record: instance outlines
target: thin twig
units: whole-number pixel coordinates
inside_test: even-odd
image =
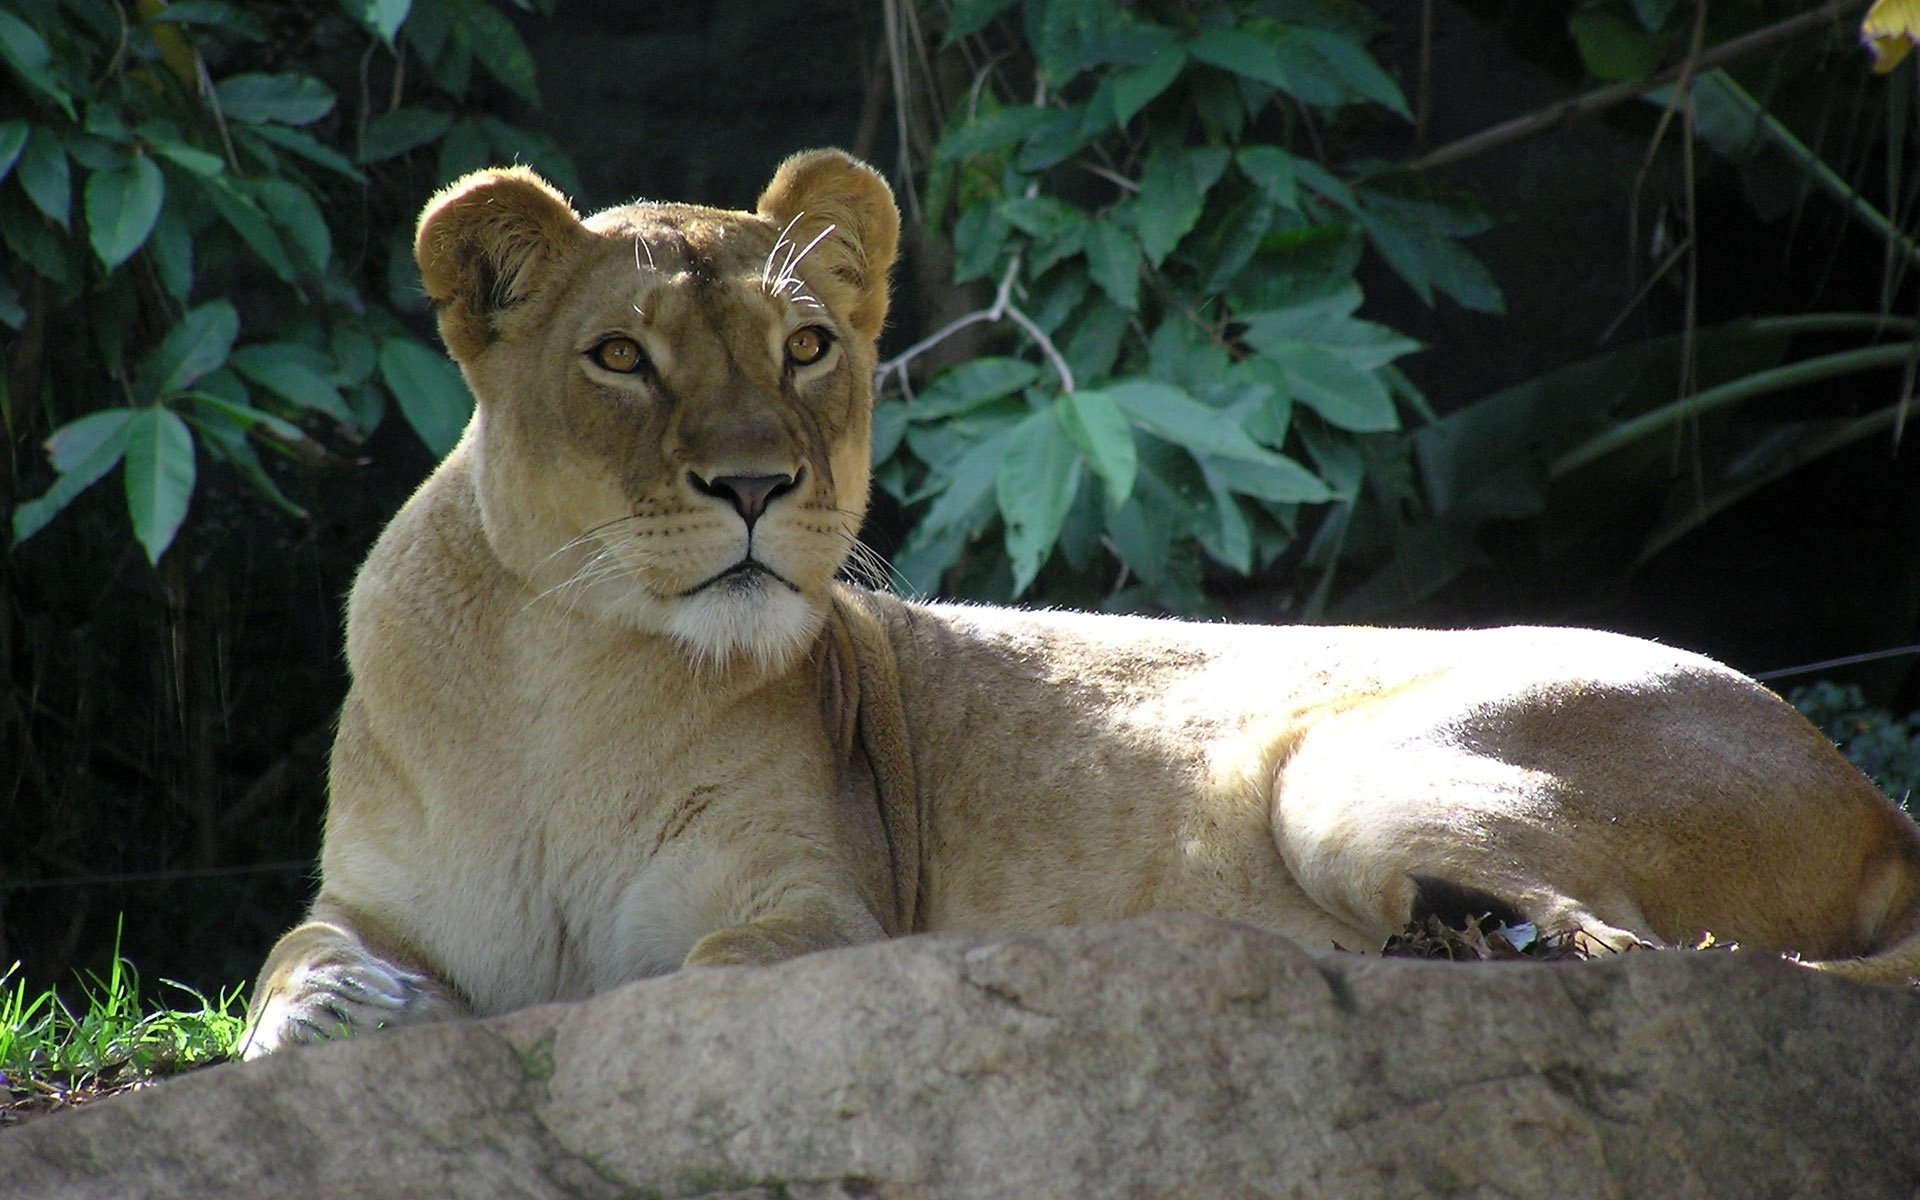
[[[1073,392],[1076,386],[1071,368],[1045,331],[1012,302],[1013,289],[1019,274],[1020,257],[1015,254],[996,290],[995,299],[989,307],[964,314],[876,367],[873,389],[876,395],[883,390],[888,376],[897,374],[904,392],[910,393],[906,369],[912,360],[970,326],[985,322],[1010,321],[1023,331],[1041,352],[1058,377],[1063,392]]]
[[[1586,117],[1676,81],[1685,72],[1699,73],[1795,38],[1826,25],[1838,23],[1843,17],[1866,6],[1867,0],[1832,0],[1822,7],[1731,40],[1642,80],[1612,85],[1546,107],[1457,140],[1408,162],[1409,169],[1425,170],[1460,162],[1510,143],[1541,134],[1576,119]]]

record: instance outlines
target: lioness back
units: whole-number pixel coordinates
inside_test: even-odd
[[[1371,949],[1415,914],[1473,907],[1566,929],[1603,946],[1685,942],[1707,931],[1879,980],[1920,971],[1920,834],[1812,729],[1765,689],[1713,662],[1644,642],[1590,631],[1259,628],[911,603],[840,582],[867,507],[873,372],[900,226],[890,191],[876,172],[835,151],[783,163],[752,212],[636,202],[584,219],[547,183],[523,169],[476,172],[432,198],[416,231],[416,256],[446,344],[478,402],[465,436],[384,533],[357,580],[348,609],[349,691],[333,756],[320,890],[307,920],[275,945],[254,994],[247,1053],[358,1030],[573,998],[684,967],[760,963],[928,928],[1020,929],[1178,908],[1259,923],[1313,945]]]

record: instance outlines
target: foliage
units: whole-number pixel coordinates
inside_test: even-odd
[[[1889,795],[1913,812],[1916,796],[1920,796],[1920,712],[1901,717],[1867,703],[1860,688],[1823,682],[1793,690],[1787,698],[1837,745],[1847,758]]]
[[[1392,365],[1416,343],[1363,317],[1356,268],[1371,249],[1421,297],[1497,311],[1500,291],[1458,241],[1487,227],[1485,213],[1435,182],[1377,162],[1321,163],[1307,147],[1408,114],[1406,98],[1365,49],[1378,27],[1359,7],[1338,1],[1109,4],[1092,0],[970,0],[954,5],[944,41],[948,55],[983,65],[953,104],[924,182],[928,218],[951,228],[957,281],[994,280],[997,298],[985,315],[1018,325],[1026,342],[1017,353],[959,365],[877,411],[877,482],[910,509],[916,523],[894,562],[913,588],[1005,597],[1027,593],[1045,573],[1048,596],[1090,603],[1192,610],[1201,607],[1202,555],[1243,574],[1293,549],[1311,565],[1326,566],[1338,537],[1300,549],[1310,505],[1350,505],[1369,464],[1368,438],[1400,427],[1402,407],[1424,412],[1424,402]],[[906,365],[925,345],[882,367],[882,382],[907,381]]]
[[[296,462],[325,461],[332,445],[361,443],[383,419],[390,398],[435,453],[449,448],[471,403],[455,370],[413,333],[403,314],[418,308],[403,242],[370,225],[389,220],[383,187],[405,182],[408,203],[419,202],[409,165],[437,140],[439,178],[499,157],[532,157],[566,177],[551,147],[493,118],[464,113],[485,91],[472,70],[476,64],[501,87],[533,100],[532,60],[509,20],[479,0],[351,0],[317,20],[301,5],[144,0],[135,12],[107,0],[31,0],[0,14],[0,57],[22,89],[0,114],[0,232],[7,253],[0,289],[12,385],[29,393],[0,395],[9,434],[46,424],[51,485],[10,513],[14,541],[27,539],[118,466],[133,535],[156,564],[180,532],[207,460],[229,467],[280,510],[305,515],[258,455],[261,448]],[[377,100],[364,69],[347,98],[299,53],[355,42],[386,64],[391,84]],[[44,340],[60,350],[37,380],[29,370]]]
[[[18,963],[0,974],[0,1110],[44,1106],[50,1099],[66,1102],[135,1086],[140,1082],[233,1058],[244,1027],[244,1005],[240,988],[225,992],[215,1001],[181,984],[163,981],[180,996],[177,1007],[153,1004],[143,997],[134,966],[119,955],[117,943],[107,978],[91,977],[80,984],[81,1004],[71,1005],[52,989],[30,995],[26,979],[17,977]]]

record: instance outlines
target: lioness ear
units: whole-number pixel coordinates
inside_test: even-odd
[[[437,305],[441,335],[455,358],[464,359],[481,352],[494,338],[493,315],[527,297],[542,266],[580,234],[580,219],[560,192],[530,170],[513,166],[472,172],[439,191],[424,208],[416,231],[415,252],[427,295]]]
[[[824,297],[832,306],[846,312],[855,329],[868,338],[877,338],[888,308],[888,274],[898,250],[899,217],[890,187],[874,169],[838,150],[813,150],[794,155],[781,165],[758,201],[757,213],[788,232],[787,238],[803,249],[831,225],[832,229],[810,252],[810,259],[825,267],[838,295]]]

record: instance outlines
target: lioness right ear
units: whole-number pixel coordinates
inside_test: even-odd
[[[465,359],[481,352],[494,338],[493,315],[525,298],[533,290],[543,266],[582,232],[579,218],[562,194],[535,173],[519,166],[471,172],[438,192],[424,208],[416,231],[415,254],[427,294],[438,310],[441,336],[456,359]]]

